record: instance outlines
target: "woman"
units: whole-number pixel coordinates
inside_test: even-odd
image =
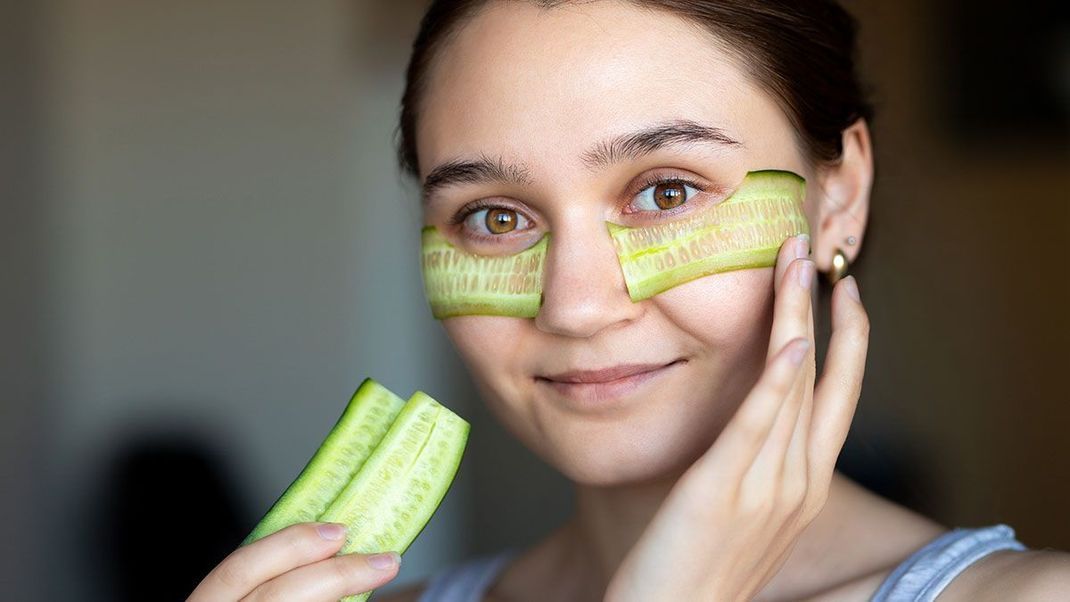
[[[514,435],[576,484],[574,516],[531,548],[507,551],[440,572],[431,582],[379,599],[392,601],[559,600],[933,600],[1050,600],[1070,592],[1070,564],[1065,553],[1027,550],[1007,524],[953,530],[864,490],[833,470],[852,418],[863,376],[870,327],[853,278],[836,276],[861,250],[873,172],[868,109],[857,82],[852,56],[855,29],[848,15],[831,2],[672,0],[618,1],[455,0],[433,2],[415,45],[402,109],[401,166],[425,184],[424,219],[472,254],[517,254],[551,231],[540,306],[534,318],[466,314],[442,320],[491,410]],[[798,236],[784,240],[774,267],[734,270],[695,279],[638,302],[632,302],[605,222],[636,226],[678,217],[722,201],[749,171],[768,168],[796,172],[807,180],[804,208],[814,249]],[[207,576],[191,599],[327,600],[381,586],[397,576],[396,558],[331,557],[341,547],[337,526],[302,523],[236,551]],[[812,301],[815,270],[831,274],[832,333],[821,379],[816,379]]]

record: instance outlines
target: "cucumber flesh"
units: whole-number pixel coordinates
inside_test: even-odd
[[[364,467],[337,497],[319,519],[325,522],[340,522],[349,526],[346,542],[339,553],[371,553],[387,550],[405,551],[427,524],[454,480],[466,445],[470,424],[419,390],[412,396]],[[346,602],[363,602],[372,592],[346,597]]]
[[[795,173],[779,170],[750,171],[735,192],[727,199],[705,210],[681,219],[648,226],[629,227],[607,222],[607,228],[615,246],[631,300],[637,302],[689,281],[708,275],[732,270],[775,266],[778,249],[787,238],[810,230],[803,208],[806,184],[804,179]],[[452,245],[433,225],[422,229],[422,270],[426,294],[435,319],[472,314],[535,318],[542,303],[543,274],[549,241],[549,233],[527,250],[511,256],[483,256],[469,253]]]
[[[454,246],[433,226],[425,226],[422,230],[422,270],[425,290],[434,318],[441,319],[454,316],[475,314],[523,317],[535,317],[541,303],[543,264],[550,235],[545,235],[533,246],[520,253],[506,256],[486,256],[474,254]]]
[[[417,392],[408,402],[396,421],[361,471],[338,496],[322,516],[320,520],[345,523],[351,527],[342,551],[367,553],[382,550],[403,550],[416,536],[413,525],[423,526],[439,503],[456,472],[468,435],[468,423],[422,392]]]
[[[469,423],[420,390],[406,402],[372,379],[365,379],[351,399],[346,409],[311,460],[246,539],[244,545],[295,523],[312,521],[344,523],[347,527],[347,539],[339,553],[374,553],[392,550],[402,554],[422,531],[448,491],[459,467],[470,429]],[[345,602],[364,602],[372,592],[345,597]]]
[[[365,464],[405,405],[402,399],[372,379],[366,378],[356,390],[343,413],[306,466],[270,509],[253,531],[241,544],[244,545],[271,534],[289,525],[316,520]]]
[[[676,221],[633,228],[607,222],[607,227],[614,242],[632,302],[651,297],[668,289],[704,276],[732,270],[775,266],[777,253],[784,240],[799,233],[810,233],[803,207],[805,180],[792,172],[772,170],[748,172],[739,187],[729,198],[698,214]]]

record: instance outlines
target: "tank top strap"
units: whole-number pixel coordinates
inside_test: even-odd
[[[954,578],[973,563],[986,555],[999,550],[1027,550],[1026,546],[1016,539],[1014,530],[1010,526],[1001,523],[992,526],[975,528],[957,528],[943,534],[916,551],[897,567],[882,583],[869,602],[932,602]]]
[[[517,547],[511,547],[495,554],[482,556],[460,564],[441,569],[431,576],[427,586],[417,602],[479,602],[506,564],[521,550]]]

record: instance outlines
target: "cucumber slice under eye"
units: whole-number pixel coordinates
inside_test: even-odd
[[[704,276],[732,270],[775,266],[778,250],[787,238],[810,230],[803,208],[806,180],[793,172],[774,170],[750,171],[735,192],[726,200],[691,216],[650,226],[628,227],[607,222],[607,228],[615,246],[630,297],[634,303],[674,287]],[[506,256],[484,256],[469,253],[452,245],[433,225],[422,229],[422,270],[426,294],[435,319],[464,315],[493,315],[531,318],[536,316],[541,305],[545,262],[550,236],[546,234],[537,244],[518,254]]]
[[[545,235],[533,246],[520,253],[506,256],[486,256],[469,253],[452,245],[433,225],[422,228],[422,270],[426,295],[436,319],[473,314],[524,317],[535,317],[541,304],[543,268],[549,235]]]
[[[403,554],[430,520],[454,480],[468,439],[469,423],[419,390],[406,403],[373,379],[366,379],[357,390],[342,416],[305,468],[246,539],[244,545],[295,523],[311,521],[344,523],[347,527],[347,539],[339,553],[374,553],[393,550]],[[345,597],[348,602],[364,602],[372,592]]]
[[[803,207],[805,180],[796,174],[787,171],[766,170],[749,172],[737,190],[726,200],[693,216],[656,225],[631,228],[606,222],[613,239],[632,301],[643,300],[676,286],[704,276],[732,270],[775,266],[778,250],[786,239],[800,233],[810,233]]]

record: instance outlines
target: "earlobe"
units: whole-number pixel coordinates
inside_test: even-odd
[[[841,249],[846,256],[849,263],[853,262],[859,253],[868,216],[870,196],[874,172],[872,147],[868,126],[865,120],[860,118],[842,132],[843,151],[838,162],[819,168],[817,197],[819,202],[814,254],[819,271],[828,272],[833,268],[833,258],[837,249]]]

